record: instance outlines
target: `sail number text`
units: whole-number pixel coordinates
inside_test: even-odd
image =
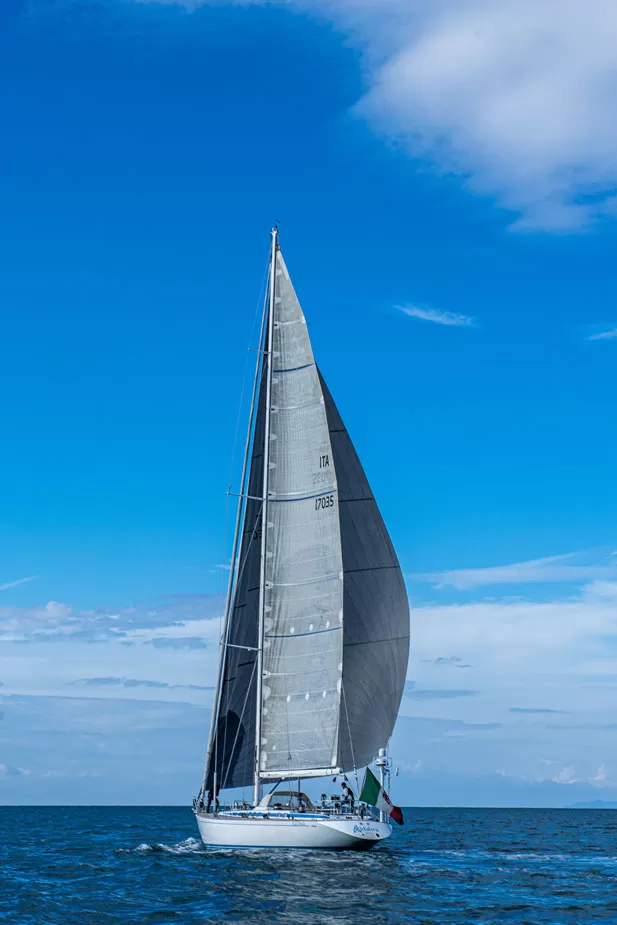
[[[315,499],[315,510],[317,511],[326,509],[334,506],[334,494],[319,497]]]

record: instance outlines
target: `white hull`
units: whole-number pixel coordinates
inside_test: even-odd
[[[321,817],[304,815],[253,815],[248,813],[241,816],[223,813],[215,814],[196,813],[200,835],[205,845],[235,848],[287,848],[349,850],[366,850],[390,836],[392,830],[390,824],[357,817]]]

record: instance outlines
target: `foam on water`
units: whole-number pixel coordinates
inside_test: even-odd
[[[203,843],[199,840],[195,838],[190,837],[173,845],[169,845],[162,843],[151,844],[145,843],[140,844],[133,850],[138,853],[162,852],[174,855],[199,854],[205,853],[206,849]],[[129,849],[119,849],[125,851]]]

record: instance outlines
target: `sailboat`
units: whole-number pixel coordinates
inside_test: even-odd
[[[264,304],[220,648],[220,661],[202,786],[192,804],[202,840],[207,846],[366,849],[390,836],[392,829],[382,806],[379,812],[356,799],[348,781],[377,757],[382,786],[391,760],[385,755],[403,693],[409,650],[409,606],[398,559],[358,457],[314,357],[306,321],[285,264],[276,227],[272,230],[267,291]],[[303,780],[343,778],[346,797],[325,794],[315,803],[301,789]],[[252,801],[236,800],[225,806],[219,800],[220,791],[252,787]]]

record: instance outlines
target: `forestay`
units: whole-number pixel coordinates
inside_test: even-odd
[[[343,570],[336,477],[323,394],[304,318],[280,250],[276,256],[271,368],[271,392],[264,606],[262,710],[260,765],[261,777],[281,778],[337,766],[342,676],[343,631]]]

